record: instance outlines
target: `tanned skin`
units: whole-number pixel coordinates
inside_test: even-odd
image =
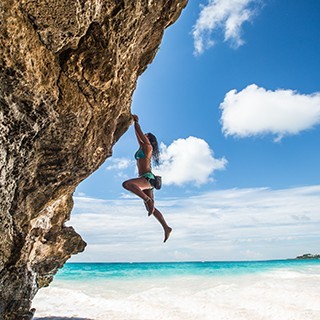
[[[170,235],[172,228],[169,227],[160,211],[154,206],[154,194],[149,182],[143,177],[140,177],[143,174],[151,171],[151,161],[153,148],[148,138],[148,135],[143,133],[139,124],[139,119],[137,115],[132,115],[134,123],[135,133],[140,147],[143,151],[146,157],[137,160],[137,166],[139,175],[139,178],[130,179],[126,181],[122,184],[125,189],[135,194],[142,199],[143,199],[149,216],[153,214],[154,216],[159,222],[163,228],[164,232],[164,242],[166,242]]]

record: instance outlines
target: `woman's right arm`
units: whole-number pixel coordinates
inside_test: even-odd
[[[142,131],[140,126],[138,122],[139,120],[137,115],[132,115],[134,122],[135,133],[137,138],[140,145],[145,144],[150,144],[150,142],[147,137],[146,137]]]

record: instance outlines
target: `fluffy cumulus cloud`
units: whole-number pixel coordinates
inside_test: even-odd
[[[204,184],[209,181],[211,176],[215,170],[220,170],[224,169],[227,163],[226,158],[218,159],[214,158],[213,152],[205,140],[190,136],[189,138],[175,140],[172,144],[167,147],[162,142],[161,147],[161,158],[162,162],[160,166],[153,171],[163,176],[163,183],[168,185],[171,184],[182,185],[186,183]]]
[[[267,134],[272,134],[276,135],[276,141],[280,140],[284,136],[297,134],[302,131],[313,127],[320,123],[320,93],[316,93],[308,95],[299,94],[295,91],[282,89],[273,91],[262,88],[253,84],[240,91],[232,90],[228,92],[220,106],[222,113],[221,120],[223,128],[222,129],[226,136],[231,135],[240,137],[244,137]]]
[[[250,21],[254,15],[256,11],[253,5],[259,2],[256,0],[209,0],[208,5],[203,6],[198,19],[193,28],[193,36],[194,40],[195,54],[201,54],[206,49],[214,45],[213,34],[220,30],[223,32],[225,41],[230,41],[233,47],[237,48],[245,43],[241,37],[242,26],[245,22]]]

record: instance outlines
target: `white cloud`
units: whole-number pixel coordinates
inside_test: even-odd
[[[220,106],[222,113],[221,121],[223,126],[222,130],[226,136],[231,135],[240,137],[244,137],[267,134],[273,134],[277,136],[276,140],[280,140],[284,136],[297,134],[302,131],[313,127],[320,123],[320,93],[304,95],[292,90],[287,90],[281,89],[273,91],[262,88],[253,84],[240,91],[232,90],[228,92]]]
[[[259,1],[255,0],[209,0],[208,5],[203,6],[198,19],[193,27],[193,36],[194,40],[195,54],[201,54],[206,49],[214,45],[215,43],[211,36],[215,32],[218,30],[222,30],[224,34],[224,41],[231,41],[232,46],[236,48],[244,44],[242,37],[241,39],[242,26],[244,23],[251,20],[256,10],[251,6]]]
[[[191,136],[185,139],[180,139],[176,140],[170,145],[168,147],[161,143],[161,158],[162,162],[159,167],[155,168],[154,172],[160,174],[163,179],[163,184],[171,184],[182,185],[186,183],[194,183],[199,185],[207,182],[211,179],[210,177],[215,170],[220,170],[224,169],[227,163],[226,159],[215,159],[212,151],[205,140],[194,137]]]
[[[306,252],[318,253],[320,237],[319,233],[320,221],[319,211],[320,203],[320,185],[314,186],[276,190],[267,188],[233,189],[209,192],[200,195],[181,198],[156,200],[156,206],[164,215],[168,223],[173,229],[173,233],[166,244],[162,244],[163,232],[160,225],[152,216],[148,217],[142,201],[138,199],[114,200],[103,200],[79,197],[75,197],[75,206],[69,224],[75,227],[76,231],[80,233],[88,243],[85,253],[73,256],[72,261],[164,261],[191,260],[195,261],[216,260],[272,259],[293,257]]]
[[[107,160],[110,164],[105,168],[108,170],[124,170],[134,165],[135,163],[135,162],[129,159],[125,158],[111,158]]]

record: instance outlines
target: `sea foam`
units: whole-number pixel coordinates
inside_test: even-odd
[[[260,273],[229,275],[225,276],[185,275],[174,275],[167,277],[141,277],[134,279],[115,278],[111,279],[98,279],[87,281],[78,281],[56,280],[50,288],[41,289],[35,299],[33,305],[37,310],[35,319],[42,320],[51,317],[56,320],[69,318],[73,319],[112,320],[148,320],[152,319],[163,320],[199,319],[206,320],[316,320],[320,319],[320,268],[315,266],[308,270],[304,268],[303,272],[296,269],[280,269],[264,271]]]

